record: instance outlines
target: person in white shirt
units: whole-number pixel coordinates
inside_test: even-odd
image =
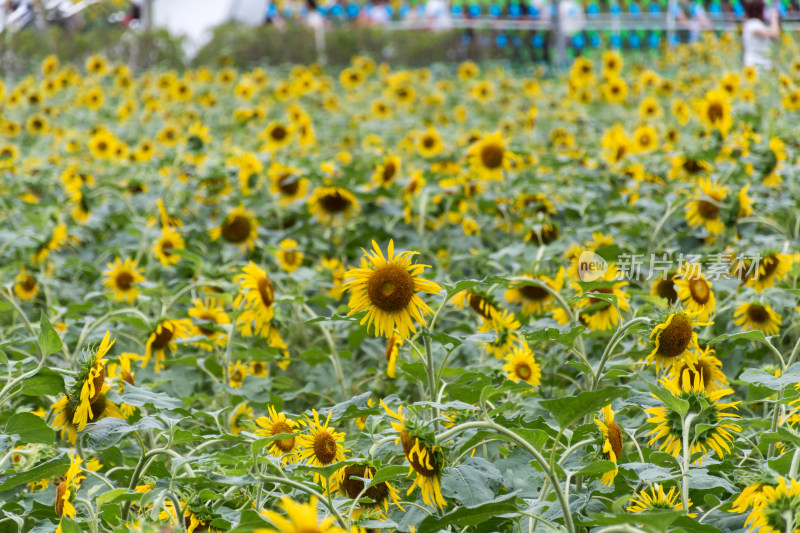
[[[744,66],[754,66],[761,69],[768,70],[772,69],[771,52],[771,41],[780,36],[779,17],[778,9],[773,8],[768,11],[769,25],[765,24],[765,5],[763,0],[751,0],[744,3],[746,19],[742,29],[743,57]]]

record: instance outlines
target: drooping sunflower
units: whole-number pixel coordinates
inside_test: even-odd
[[[758,275],[750,277],[747,281],[747,285],[753,287],[756,291],[760,292],[767,288],[772,287],[778,282],[784,279],[787,275],[793,264],[793,258],[790,254],[777,253],[773,253],[761,259],[758,269]]]
[[[258,234],[258,223],[253,212],[244,208],[244,206],[240,205],[228,214],[220,225],[210,230],[210,236],[213,241],[219,240],[220,236],[228,242],[236,245],[243,250],[246,248],[253,250]]]
[[[724,224],[720,215],[721,211],[721,205],[726,196],[728,191],[728,187],[720,185],[708,179],[699,179],[698,184],[700,189],[697,194],[698,198],[691,201],[687,204],[685,216],[688,224],[692,227],[704,227],[711,235],[720,235],[724,229]]]
[[[493,300],[490,295],[482,294],[482,291],[466,289],[457,292],[451,297],[450,302],[455,308],[460,309],[470,308],[478,314],[481,318],[483,323],[493,320],[496,314],[500,313],[499,307]]]
[[[403,344],[403,340],[399,335],[392,334],[389,338],[386,345],[385,354],[387,362],[387,368],[386,372],[388,377],[393,380],[396,376],[396,367],[399,354],[399,349]]]
[[[550,292],[536,285],[530,284],[526,284],[523,282],[512,284],[505,292],[504,296],[509,303],[522,306],[522,312],[527,315],[542,313],[547,311],[551,308],[554,297]],[[558,293],[563,289],[565,278],[565,271],[562,266],[554,278],[543,275],[536,276],[530,275],[521,276],[525,279],[535,280],[546,285]]]
[[[646,435],[653,435],[648,445],[663,439],[659,449],[676,457],[683,451],[683,438],[688,438],[691,445],[691,454],[701,453],[702,457],[698,459],[699,464],[707,455],[710,447],[720,459],[731,452],[730,444],[734,439],[734,433],[742,432],[740,426],[727,420],[740,417],[727,409],[736,409],[737,402],[719,403],[720,399],[733,393],[729,388],[719,389],[707,394],[704,380],[698,375],[691,377],[687,375],[681,379],[682,389],[677,388],[670,378],[661,378],[660,383],[673,396],[689,403],[688,413],[695,415],[688,434],[684,435],[681,414],[671,409],[667,405],[645,409],[646,413],[653,415],[646,421],[657,426]],[[701,426],[705,428],[700,435],[696,430]],[[685,368],[684,373],[689,374],[691,370]]]
[[[775,335],[780,331],[782,316],[773,311],[771,307],[767,304],[743,302],[737,306],[736,310],[733,315],[735,324],[739,325],[743,331],[748,331],[753,330],[762,331],[766,336]]]
[[[103,272],[104,276],[103,285],[113,291],[116,301],[134,302],[138,298],[139,289],[135,286],[145,280],[144,276],[142,275],[143,269],[138,268],[138,261],[127,257],[123,262],[118,256],[113,262],[106,265],[108,269]]]
[[[683,379],[689,379],[691,380],[699,377],[704,385],[706,393],[710,394],[715,391],[727,387],[727,378],[721,368],[723,363],[714,355],[716,351],[707,346],[700,350],[696,350],[687,358],[675,362],[669,369],[669,376],[672,381],[675,388],[682,391],[684,387]],[[688,385],[693,388],[693,382]],[[693,370],[690,372],[685,372],[685,370]]]
[[[657,371],[668,365],[675,367],[681,363],[691,368],[695,359],[692,350],[699,349],[697,334],[693,329],[693,325],[708,325],[696,323],[694,314],[682,311],[678,311],[669,315],[664,321],[656,325],[652,330],[649,337],[652,349],[645,360],[649,363],[655,363]]]
[[[38,293],[39,289],[37,279],[30,274],[23,265],[15,279],[16,283],[14,285],[13,289],[18,298],[23,301],[30,301],[34,299]]]
[[[389,153],[383,159],[375,168],[371,177],[371,181],[378,187],[388,188],[400,174],[401,166],[401,159],[396,155]]]
[[[345,432],[336,432],[334,428],[328,426],[333,412],[329,412],[324,424],[320,423],[319,413],[314,409],[312,409],[313,419],[305,415],[305,420],[298,421],[300,425],[308,429],[308,433],[303,433],[297,437],[298,458],[305,461],[314,466],[325,466],[345,459],[344,454],[350,450],[344,449]],[[319,483],[326,489],[328,480],[323,478],[319,473],[314,472],[314,481]],[[333,478],[330,489],[333,490],[339,486],[339,479]]]
[[[167,267],[176,264],[180,262],[181,256],[173,251],[185,249],[185,243],[183,237],[172,227],[167,226],[162,229],[162,232],[152,250],[153,253],[163,266]]]
[[[511,351],[506,357],[506,363],[503,367],[509,379],[515,382],[523,381],[535,388],[539,386],[541,379],[541,367],[536,361],[533,353],[526,342],[522,341],[519,345],[515,345],[511,347]]]
[[[348,190],[340,187],[318,187],[313,192],[308,200],[308,209],[311,215],[315,217],[318,221],[326,225],[333,225],[340,224],[348,220],[360,212],[361,208],[359,203],[355,196]]]
[[[699,269],[699,265],[692,265],[687,263],[679,271],[674,281],[678,296],[684,308],[693,313],[697,313],[697,319],[706,323],[716,308],[716,300],[714,294],[711,289],[712,284],[707,280]]]
[[[442,289],[438,284],[420,277],[423,272],[430,265],[412,264],[411,259],[417,252],[407,251],[394,256],[394,244],[392,239],[389,244],[386,257],[376,242],[372,242],[374,251],[370,252],[364,250],[365,268],[350,269],[345,276],[350,280],[345,283],[345,288],[351,295],[348,304],[350,308],[348,316],[366,310],[367,312],[361,322],[369,328],[374,324],[375,335],[388,337],[396,331],[401,338],[409,338],[411,332],[416,332],[413,320],[425,326],[425,321],[422,315],[432,313],[430,307],[418,296],[417,292],[436,293]]]
[[[212,350],[214,345],[221,347],[226,345],[227,341],[227,333],[212,328],[222,325],[230,325],[231,322],[229,317],[217,299],[213,298],[206,298],[204,302],[200,297],[193,300],[193,307],[189,309],[188,314],[193,320],[194,331],[191,336],[205,336],[207,342],[192,343],[202,349],[209,351]]]
[[[316,496],[312,496],[307,504],[297,503],[288,496],[284,496],[279,504],[286,512],[289,519],[274,511],[263,510],[259,512],[278,529],[267,528],[259,530],[265,533],[306,533],[310,532],[321,533],[342,533],[342,529],[335,525],[335,516],[329,515],[320,521],[318,517],[318,505]]]
[[[105,356],[116,341],[110,339],[110,331],[107,331],[94,356],[83,361],[81,370],[78,376],[76,387],[72,394],[71,402],[77,406],[72,422],[77,426],[78,430],[83,430],[89,420],[94,418],[92,404],[98,400],[103,392],[106,374],[105,366],[107,362]],[[80,382],[80,390],[76,389]]]
[[[282,269],[288,273],[291,273],[298,269],[302,264],[304,254],[297,249],[297,242],[291,239],[285,239],[278,244],[280,248],[276,253],[278,261]]]
[[[615,414],[610,404],[602,408],[603,417],[603,421],[597,418],[594,419],[603,437],[603,443],[602,452],[607,455],[607,459],[615,464],[615,468],[605,473],[602,477],[601,484],[607,486],[611,486],[618,472],[617,464],[621,456],[623,443],[622,438],[622,432],[619,426],[615,421]]]
[[[756,482],[744,488],[734,501],[729,512],[736,513],[743,513],[747,511],[747,509],[757,509],[762,508],[765,502],[764,497],[764,489],[770,485],[760,482]]]
[[[372,503],[366,503],[359,501],[359,506],[353,513],[353,518],[358,518],[364,511],[377,511],[377,518],[385,519],[391,500],[400,510],[404,510],[399,501],[399,494],[396,488],[386,481],[375,484],[365,490],[365,482],[361,479],[373,479],[376,471],[374,467],[369,464],[355,464],[344,467],[341,475],[340,494],[355,501],[362,493],[361,499],[368,498]]]
[[[70,459],[70,465],[63,481],[61,481],[57,487],[54,507],[56,514],[59,518],[66,516],[69,518],[74,519],[76,515],[76,510],[72,502],[74,501],[75,495],[80,488],[82,480],[85,479],[80,466],[82,459],[77,455],[68,452]],[[59,523],[58,529],[61,530],[61,524]]]
[[[488,181],[498,181],[502,179],[504,170],[509,170],[511,163],[511,155],[507,148],[508,143],[500,130],[493,133],[482,135],[480,139],[470,145],[468,149],[467,156],[472,172],[481,178]]]
[[[795,479],[788,479],[780,477],[776,486],[764,486],[760,503],[757,508],[755,506],[745,522],[750,531],[756,530],[760,533],[800,533],[800,483]]]
[[[257,429],[255,434],[264,437],[271,437],[276,435],[291,434],[291,437],[273,440],[267,451],[273,456],[281,458],[282,465],[289,463],[295,463],[297,460],[297,451],[295,429],[296,424],[294,420],[287,418],[284,413],[278,413],[273,405],[268,405],[268,416],[263,416],[256,419],[255,422],[261,429]]]
[[[270,325],[274,313],[273,308],[275,297],[273,285],[265,271],[252,262],[242,268],[242,273],[234,277],[234,282],[239,285],[240,292],[234,302],[235,307],[243,306],[243,311],[239,316],[237,322],[244,336],[260,335],[264,338],[269,333]]]
[[[176,349],[175,341],[179,339],[187,337],[192,326],[191,321],[187,319],[163,319],[156,327],[149,336],[146,342],[145,349],[145,355],[142,362],[142,367],[146,368],[150,360],[154,358],[154,368],[157,374],[162,369],[165,359],[165,353],[168,347],[173,353]]]
[[[683,504],[679,494],[674,486],[665,494],[662,484],[654,484],[650,489],[650,493],[645,490],[635,494],[631,499],[631,504],[626,510],[633,513],[640,513],[649,511],[670,510],[683,510]],[[688,500],[689,507],[693,506],[691,500]],[[688,516],[696,516],[693,512]]]
[[[416,419],[406,418],[403,414],[403,405],[399,406],[397,412],[392,411],[381,399],[381,404],[389,417],[394,420],[390,425],[400,434],[394,443],[401,443],[406,459],[409,463],[409,476],[412,472],[416,472],[416,478],[406,494],[410,495],[416,487],[419,487],[424,503],[441,508],[446,505],[440,489],[441,476],[444,466],[444,456],[440,446],[433,444],[432,435],[425,435]]]

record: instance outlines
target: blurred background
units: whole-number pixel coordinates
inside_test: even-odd
[[[359,54],[398,65],[419,66],[437,62],[503,60],[513,63],[568,64],[572,57],[610,48],[638,54],[658,54],[664,47],[700,39],[704,32],[737,32],[745,13],[739,0],[133,0],[0,0],[0,55],[4,75],[20,75],[52,52],[64,61],[81,61],[94,52],[141,69],[160,64],[170,69],[202,64],[245,68],[288,63],[343,65]],[[784,29],[794,29],[800,18],[799,0],[773,0],[781,13]]]

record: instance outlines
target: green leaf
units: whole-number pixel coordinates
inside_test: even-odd
[[[651,392],[671,410],[677,412],[681,417],[685,417],[690,407],[687,401],[674,396],[669,390],[651,385],[650,388]]]
[[[135,387],[127,383],[121,396],[122,401],[128,405],[139,407],[150,405],[158,409],[176,409],[184,406],[182,401],[163,393],[157,393],[146,387]]]
[[[117,488],[102,494],[96,498],[96,503],[98,507],[104,504],[119,501],[135,501],[141,497],[142,493],[137,492],[122,488]]]
[[[616,464],[611,461],[596,461],[589,465],[583,468],[578,472],[574,475],[583,476],[592,476],[601,475],[613,470],[616,468]]]
[[[431,514],[421,522],[418,529],[419,533],[434,533],[446,528],[449,524],[456,524],[461,528],[480,524],[489,520],[499,521],[499,515],[512,513],[517,510],[516,499],[516,493],[505,495],[487,502],[471,507],[467,506],[459,507],[454,511],[439,517]]]
[[[1,349],[0,351],[0,363],[2,363],[8,366],[9,365],[9,361],[7,355]]]
[[[5,433],[10,434],[15,434],[20,436],[18,443],[35,443],[49,445],[54,445],[55,433],[53,429],[49,427],[43,419],[31,413],[23,412],[12,415],[7,422]]]
[[[562,428],[567,428],[588,414],[594,413],[617,398],[626,397],[629,393],[629,389],[625,387],[617,387],[611,386],[598,391],[588,391],[572,396],[540,401],[540,405],[549,411],[554,417]]]
[[[558,328],[546,328],[541,330],[525,333],[525,337],[529,342],[533,342],[537,341],[542,342],[556,342],[565,346],[572,348],[574,344],[575,339],[585,330],[585,326],[576,326],[567,331],[562,333]]]
[[[60,521],[62,533],[81,533],[80,527],[73,521],[67,517],[62,517]]]
[[[66,473],[70,465],[70,459],[65,453],[60,456],[47,461],[28,470],[0,480],[0,492],[4,492],[20,485],[56,477]]]
[[[288,439],[292,438],[297,435],[293,433],[283,433],[257,439],[251,443],[251,454],[258,455],[261,451],[261,450],[276,440]]]
[[[38,337],[38,345],[43,355],[46,356],[50,355],[62,349],[62,342],[56,331],[46,316],[42,311],[40,318],[40,331]]]
[[[405,466],[395,465],[381,467],[375,474],[367,486],[372,486],[386,481],[390,481],[405,476],[409,469]]]
[[[736,340],[747,340],[760,342],[766,344],[767,340],[762,331],[753,330],[753,331],[740,332],[731,334],[723,334],[716,337],[707,343],[709,346],[714,345],[727,340],[735,341]]]
[[[29,396],[54,395],[65,392],[64,381],[62,376],[46,367],[43,367],[33,376],[24,380],[22,384],[22,394]]]
[[[796,447],[800,447],[800,436],[784,427],[779,427],[776,432],[766,433],[761,434],[759,440],[759,444],[784,443],[791,443]]]
[[[779,378],[760,369],[747,369],[739,376],[738,380],[748,384],[766,387],[774,391],[777,391],[791,387],[800,381],[800,363],[793,363]]]

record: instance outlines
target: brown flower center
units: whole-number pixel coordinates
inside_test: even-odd
[[[274,298],[274,293],[273,286],[270,280],[266,277],[259,278],[257,283],[258,291],[264,306],[269,307],[273,304]]]
[[[540,287],[531,285],[526,285],[519,287],[518,291],[525,299],[538,301],[547,299],[551,295],[546,290]]]
[[[686,316],[682,314],[675,314],[669,324],[658,334],[657,338],[659,346],[657,352],[661,357],[672,358],[677,357],[684,352],[691,342],[693,333],[690,319]]]
[[[319,198],[319,202],[324,211],[331,213],[339,213],[344,211],[350,207],[351,203],[349,199],[345,197],[338,191],[323,195]]]
[[[93,384],[95,392],[93,396],[90,398],[89,402],[92,403],[96,401],[102,393],[102,389],[105,381],[105,367],[103,364],[99,369],[99,373],[95,376],[93,380]]]
[[[663,279],[657,282],[656,289],[657,295],[663,298],[667,299],[670,304],[674,303],[678,298],[677,292],[675,289],[673,279],[675,274],[669,274],[666,280]]]
[[[209,313],[203,313],[196,317],[199,321],[205,322],[209,322],[212,324],[217,324],[216,318],[213,314]],[[208,337],[211,337],[217,333],[216,331],[210,328],[206,327],[202,325],[198,325],[198,329],[205,335]]]
[[[381,177],[384,182],[388,182],[392,180],[396,173],[397,169],[395,163],[390,161],[383,166]]]
[[[415,294],[413,277],[403,268],[392,264],[387,264],[376,268],[367,281],[367,291],[371,303],[381,310],[388,312],[398,311],[406,308]]]
[[[533,370],[527,362],[519,362],[515,364],[515,372],[517,376],[524,381],[528,381],[532,376]]]
[[[708,201],[704,200],[698,200],[697,203],[697,209],[703,219],[715,219],[719,214],[720,210],[718,206]]]
[[[777,267],[780,261],[780,260],[772,254],[764,259],[762,263],[764,271],[763,276],[765,278],[769,278],[773,274]]]
[[[707,116],[710,122],[713,124],[721,121],[724,115],[724,110],[722,104],[718,102],[712,102],[708,107],[707,112]]]
[[[273,424],[271,433],[269,434],[272,436],[282,434],[292,434],[294,433],[290,425],[284,421],[280,421]],[[292,438],[278,439],[273,444],[284,453],[290,452],[294,449],[295,441],[295,437],[290,437]]]
[[[346,466],[342,485],[349,498],[354,499],[358,497],[364,489],[364,482],[355,478],[363,478],[372,477],[375,472],[373,468],[362,465],[351,465],[347,467]],[[372,486],[365,491],[365,495],[376,503],[382,503],[389,495],[389,489],[385,481]]]
[[[763,324],[769,321],[769,314],[766,308],[759,304],[750,304],[747,309],[747,315],[749,319],[753,322],[757,324]]]
[[[158,350],[162,350],[168,346],[174,335],[174,332],[169,325],[165,324],[161,326],[159,333],[158,331],[151,345],[154,349]]]
[[[118,289],[125,291],[130,290],[134,279],[133,275],[130,272],[124,271],[118,273],[115,279],[115,283]]]
[[[227,217],[222,226],[222,235],[228,242],[235,243],[240,243],[246,241],[250,235],[251,231],[251,224],[248,217],[241,215],[236,215],[233,217]]]
[[[391,361],[391,356],[395,348],[396,342],[396,336],[392,335],[387,343],[385,350],[385,357],[387,361]]]
[[[335,460],[337,451],[337,443],[333,436],[327,430],[321,430],[314,439],[313,446],[315,456],[322,465],[328,465]]]
[[[419,474],[425,477],[432,477],[436,476],[438,469],[438,463],[428,447],[418,439],[406,430],[401,431],[401,442],[406,458],[414,470]],[[416,444],[416,449],[412,455],[412,450],[414,450]],[[430,469],[427,465],[430,464]]]
[[[504,150],[502,146],[495,144],[488,144],[482,148],[480,155],[482,164],[489,169],[497,169],[502,165],[504,156]]]
[[[36,287],[36,279],[29,275],[27,275],[21,284],[23,289],[29,292],[34,290]]]
[[[55,511],[58,517],[60,517],[63,515],[64,505],[63,497],[67,491],[67,485],[66,481],[61,481],[57,487],[57,491],[55,503]]]
[[[276,141],[281,141],[286,138],[288,133],[285,127],[279,125],[273,128],[270,133],[271,138]]]
[[[90,406],[92,411],[93,420],[97,420],[99,418],[104,414],[107,404],[107,400],[105,394],[101,394],[92,402]]]
[[[299,188],[299,180],[294,178],[293,174],[285,174],[279,177],[278,183],[278,187],[281,192],[289,196],[292,196],[296,194]]]
[[[617,460],[620,458],[622,451],[622,437],[620,427],[616,423],[612,421],[607,426],[608,431],[607,433],[607,437],[611,445],[612,450]]]
[[[433,147],[436,143],[434,138],[430,136],[425,136],[422,141],[422,145],[426,148],[429,149]]]
[[[596,298],[589,297],[589,304],[591,305],[603,303],[604,305],[597,309],[598,312],[606,309],[612,305],[604,300]],[[595,293],[608,294],[613,294],[613,288],[607,287],[603,288],[597,288],[591,290]]]
[[[172,254],[171,250],[175,247],[173,242],[169,240],[164,240],[161,244],[161,251],[164,256],[168,257],[172,255]]]
[[[703,304],[707,303],[709,301],[711,294],[708,284],[704,279],[700,279],[689,280],[689,289],[693,300],[698,303]]]
[[[493,307],[491,303],[485,298],[475,293],[469,293],[468,302],[470,306],[474,311],[487,320],[491,320]]]

